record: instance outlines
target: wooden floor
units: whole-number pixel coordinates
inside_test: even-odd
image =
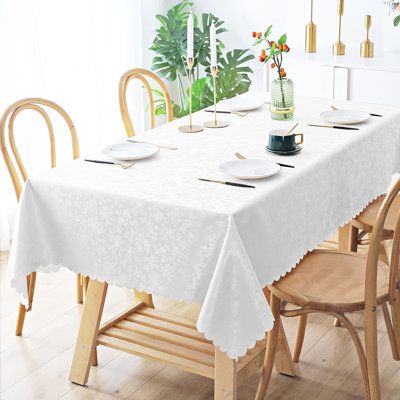
[[[213,400],[213,384],[211,380],[107,348],[99,347],[99,365],[92,368],[87,387],[80,387],[69,382],[68,377],[82,306],[75,303],[75,276],[66,270],[51,274],[38,274],[33,311],[27,314],[24,334],[21,338],[14,336],[17,306],[17,300],[13,290],[9,288],[5,275],[8,258],[8,253],[0,253],[1,288],[0,313],[1,336],[0,341],[1,352],[0,367],[1,372],[0,399],[5,400],[84,400],[105,400],[118,399],[141,400]],[[349,335],[343,328],[334,328],[332,319],[323,316],[311,315],[309,321],[302,358],[298,366],[299,377],[291,378],[274,373],[267,398],[271,400],[357,400],[364,399],[360,372],[355,351]],[[400,400],[400,363],[393,361],[382,317],[379,326],[380,369],[383,400]],[[105,319],[132,303],[132,292],[111,286],[106,304]],[[196,320],[200,307],[156,298],[156,307]],[[254,398],[258,380],[257,375],[239,388],[238,400],[249,400]],[[289,340],[293,344],[297,319],[285,319],[284,324]],[[350,318],[360,327],[362,322],[362,314],[355,313]],[[329,247],[335,243],[326,243]]]

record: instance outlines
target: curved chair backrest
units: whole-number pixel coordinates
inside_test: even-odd
[[[392,204],[400,190],[400,178],[395,184],[387,195],[381,206],[374,224],[369,249],[367,262],[365,295],[366,297],[366,303],[371,303],[370,307],[376,307],[377,287],[377,267],[379,256],[381,242],[383,234],[385,221]],[[396,293],[400,288],[400,268],[399,264],[400,250],[400,214],[398,215],[394,233],[390,267],[389,291],[390,303],[396,300]]]
[[[135,135],[135,131],[128,109],[126,96],[128,84],[132,79],[137,79],[142,82],[147,92],[149,102],[150,116],[150,126],[152,130],[155,126],[155,113],[154,98],[152,89],[147,78],[150,78],[159,85],[164,95],[166,104],[167,121],[170,122],[173,120],[173,108],[171,98],[166,84],[154,73],[148,70],[140,68],[136,68],[126,72],[120,79],[119,88],[119,96],[120,110],[128,138]]]
[[[21,157],[16,145],[14,135],[14,125],[16,117],[24,110],[28,109],[38,112],[44,119],[49,133],[51,160],[51,167],[56,167],[56,151],[53,126],[48,114],[43,106],[50,108],[59,113],[67,124],[71,134],[72,144],[72,154],[74,159],[79,158],[79,147],[77,135],[73,123],[71,119],[64,109],[55,103],[41,98],[26,98],[18,101],[9,106],[5,111],[0,121],[0,136],[1,150],[8,170],[13,183],[14,188],[17,199],[19,199],[22,188],[21,176],[23,183],[28,179],[28,175]],[[6,142],[6,136],[8,136],[9,144],[17,166],[19,170],[20,176],[19,175],[8,150]]]

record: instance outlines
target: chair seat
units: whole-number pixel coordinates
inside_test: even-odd
[[[366,257],[355,253],[350,253],[333,250],[314,250],[304,257],[297,267],[270,287],[271,291],[282,300],[300,307],[323,311],[337,312],[339,313],[356,311],[364,309],[364,299],[366,267]],[[378,266],[377,289],[379,304],[388,300],[389,278],[389,266],[379,261]]]
[[[372,232],[372,228],[378,214],[380,208],[386,196],[387,195],[382,195],[368,205],[365,210],[352,220],[352,224],[360,230],[368,232]],[[394,200],[387,216],[384,227],[384,238],[392,238],[398,216],[400,212],[400,196],[397,196]]]

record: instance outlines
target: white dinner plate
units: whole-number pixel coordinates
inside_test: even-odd
[[[352,110],[339,110],[335,111],[334,110],[330,111],[322,112],[321,117],[324,121],[336,124],[356,124],[364,122],[370,119],[371,115],[367,112]]]
[[[267,160],[247,159],[242,160],[234,160],[226,162],[220,165],[219,170],[224,173],[237,178],[242,179],[259,179],[268,177],[272,176],[276,174],[280,171],[281,167],[277,164],[273,162]]]
[[[134,143],[128,142],[126,143],[120,143],[110,146],[106,147],[103,151],[104,154],[115,159],[123,161],[129,161],[142,159],[151,157],[160,151],[159,147],[153,144],[147,143]]]
[[[251,111],[257,109],[263,105],[265,96],[257,92],[249,92],[242,95],[237,96],[230,99],[224,100],[218,103],[218,110],[224,110],[234,112],[244,112]]]

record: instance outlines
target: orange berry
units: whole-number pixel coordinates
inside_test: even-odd
[[[252,33],[252,37],[254,37],[254,39],[257,35],[257,32],[253,31]]]
[[[286,44],[282,44],[284,45],[282,47],[283,51],[287,51],[288,47]]]
[[[260,54],[259,59],[261,62],[265,62],[266,56],[261,55]]]
[[[264,56],[266,55],[266,50],[262,49],[261,51],[261,55]]]
[[[284,72],[286,70],[284,68],[280,68],[280,72]]]
[[[285,78],[287,74],[285,73],[287,72],[281,72],[280,75],[282,78]]]
[[[274,64],[273,62],[271,65],[271,68],[275,68],[276,66],[275,62]]]
[[[262,37],[262,33],[260,32],[257,33],[257,38],[261,39],[260,38]]]

